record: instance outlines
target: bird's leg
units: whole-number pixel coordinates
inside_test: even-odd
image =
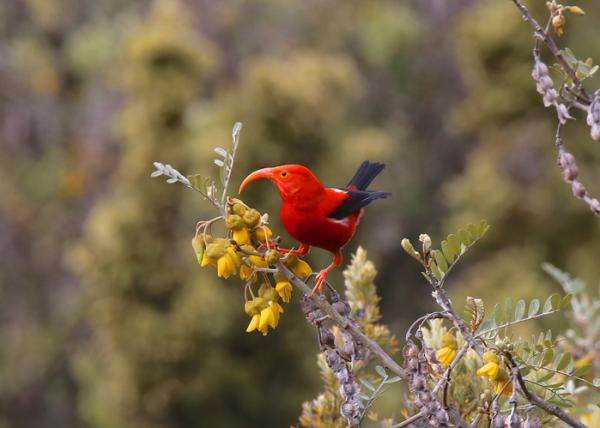
[[[291,254],[289,255],[303,256],[307,254],[310,250],[310,246],[303,243],[300,243],[300,247],[296,250],[292,249],[276,248],[279,253],[286,255]]]
[[[319,272],[316,276],[316,284],[311,293],[312,296],[316,293],[321,293],[323,285],[326,281],[327,276],[330,271],[337,267],[341,265],[343,258],[341,250],[337,250],[337,252],[333,253],[334,257],[332,263],[324,269]]]

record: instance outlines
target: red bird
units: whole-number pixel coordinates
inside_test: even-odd
[[[251,182],[259,178],[269,179],[275,183],[283,201],[280,212],[283,225],[289,234],[300,242],[298,250],[279,250],[296,255],[306,255],[312,246],[322,248],[332,253],[334,257],[332,263],[317,274],[313,293],[320,292],[329,272],[341,264],[343,259],[341,249],[352,239],[363,212],[363,208],[374,200],[387,197],[391,193],[366,190],[375,177],[385,168],[384,164],[364,161],[345,188],[326,188],[309,169],[301,165],[285,165],[257,170],[246,177],[240,185],[240,192]]]

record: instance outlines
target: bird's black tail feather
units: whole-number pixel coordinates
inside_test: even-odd
[[[364,161],[360,166],[355,174],[347,186],[355,186],[359,190],[366,190],[367,188],[377,175],[385,168],[385,164],[381,163],[375,162]]]

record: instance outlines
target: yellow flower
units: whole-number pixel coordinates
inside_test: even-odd
[[[218,259],[217,264],[217,273],[218,277],[222,277],[226,279],[230,277],[231,275],[236,273],[237,267],[240,263],[239,256],[235,252],[232,246],[228,246],[226,250],[225,254]]]
[[[502,391],[505,395],[509,395],[512,391],[512,383],[508,380],[504,381],[501,381],[496,384],[495,394],[500,394]],[[504,386],[507,385],[506,387]]]
[[[249,324],[246,330],[247,333],[249,333],[257,329],[259,325],[260,321],[260,315],[261,314],[257,313],[253,315]]]
[[[267,268],[268,266],[266,261],[262,257],[254,255],[252,255],[248,257],[248,260],[255,266],[261,268]]]
[[[277,292],[281,298],[285,303],[289,303],[291,298],[292,290],[292,286],[290,282],[286,280],[282,280],[284,281],[278,281],[275,288]]]
[[[442,338],[442,347],[437,352],[437,358],[440,362],[445,368],[451,364],[455,357],[457,353],[457,342],[455,337],[452,333],[448,332]]]
[[[236,242],[238,245],[242,245],[250,243],[250,235],[248,230],[245,226],[237,229],[236,228],[233,232],[233,238]]]
[[[218,277],[222,277],[226,279],[236,272],[236,267],[234,262],[229,254],[225,254],[225,255],[219,258],[217,264],[217,273]]]
[[[491,380],[495,380],[498,375],[499,367],[499,361],[497,356],[495,352],[491,351],[486,351],[483,355],[483,361],[484,365],[476,371],[478,376],[487,377]]]
[[[298,259],[295,264],[290,267],[293,272],[300,278],[304,278],[311,274],[312,270],[309,264],[302,260]]]
[[[207,253],[205,251],[200,262],[201,267],[203,267],[209,264],[211,264],[215,266],[217,266],[217,259],[212,258],[208,257]]]
[[[491,362],[486,364],[477,370],[477,375],[480,376],[489,378],[491,380],[495,380],[498,374],[499,370],[499,366],[497,363]]]
[[[500,366],[498,356],[492,351],[486,351],[483,356],[484,365],[476,371],[478,376],[486,377],[491,381],[496,383],[495,393],[498,394],[503,391],[504,394],[508,395],[512,390],[512,384],[506,370]]]
[[[449,366],[452,362],[457,354],[456,350],[452,349],[449,347],[443,347],[437,351],[437,358],[443,366],[445,368]]]
[[[268,332],[268,328],[270,327],[273,329],[277,327],[280,317],[280,313],[283,313],[283,308],[277,303],[273,301],[270,301],[267,306],[262,309],[260,313],[260,317],[258,323],[258,330],[265,336]]]
[[[269,238],[272,236],[272,232],[269,227],[265,226],[260,226],[255,229],[255,231],[256,237],[259,242],[264,242]]]
[[[256,280],[256,276],[257,275],[253,274],[253,270],[251,267],[244,263],[243,262],[240,266],[240,272],[239,270],[240,279],[244,280],[248,280],[254,281]]]
[[[283,308],[278,303],[274,301],[270,301],[269,304],[270,309],[273,314],[273,321],[274,321],[272,325],[270,323],[271,328],[276,328],[279,322],[280,318],[280,314],[284,312]]]

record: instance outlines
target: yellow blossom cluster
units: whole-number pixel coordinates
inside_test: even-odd
[[[203,267],[210,265],[216,266],[218,276],[226,279],[239,273],[239,277],[246,283],[246,298],[245,311],[252,318],[246,332],[259,331],[265,336],[271,328],[276,328],[283,310],[278,300],[289,303],[292,295],[292,284],[288,279],[273,268],[280,260],[300,278],[305,278],[312,273],[311,267],[304,261],[279,249],[271,239],[272,232],[266,224],[266,219],[256,210],[247,206],[238,199],[229,199],[226,208],[226,215],[206,222],[199,222],[192,244],[199,264]],[[210,232],[212,224],[218,220],[224,220],[228,236],[216,239]],[[258,289],[256,296],[251,286],[260,278],[264,281]]]
[[[488,350],[483,355],[483,361],[484,365],[478,369],[477,374],[478,376],[487,377],[488,379],[496,384],[495,394],[499,394],[502,392],[507,395],[512,391],[512,383],[510,382],[510,378],[507,371],[500,365],[499,359],[496,353]]]

